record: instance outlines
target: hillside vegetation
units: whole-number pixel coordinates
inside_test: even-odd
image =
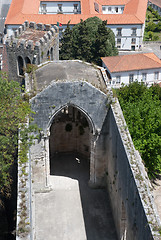
[[[161,41],[161,17],[158,13],[158,12],[154,10],[151,6],[148,6],[147,12],[146,15],[145,29],[144,36],[144,41],[159,41],[157,40]]]
[[[155,177],[161,173],[161,88],[157,85],[148,88],[142,83],[135,82],[127,86],[122,87],[116,91],[121,107],[131,135],[136,149],[139,151],[147,169],[149,177]]]

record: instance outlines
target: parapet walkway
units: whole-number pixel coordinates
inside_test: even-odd
[[[52,190],[45,193],[35,193],[35,220],[36,240],[107,240],[117,240],[115,228],[111,211],[108,195],[105,189],[92,189],[88,187],[89,173],[89,166],[88,160],[74,154],[72,155],[60,155],[51,160],[51,172],[50,181]]]

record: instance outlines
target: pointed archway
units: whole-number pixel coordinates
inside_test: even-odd
[[[93,132],[93,128],[91,120],[85,115],[82,110],[78,109],[78,107],[72,105],[68,105],[60,109],[53,118],[52,123],[50,127],[49,150],[50,162],[50,174],[55,174],[62,175],[64,172],[63,166],[67,165],[67,166],[71,165],[74,172],[77,168],[77,165],[75,169],[75,163],[80,163],[80,157],[84,162],[84,166],[88,167],[88,174],[90,179],[90,172],[91,152]],[[68,159],[68,163],[62,161],[62,165],[59,164],[61,160],[64,155],[69,156],[65,159]],[[72,177],[74,176],[72,172]],[[73,164],[71,163],[73,160]],[[68,174],[67,172],[64,174]],[[69,157],[70,154],[70,159]]]

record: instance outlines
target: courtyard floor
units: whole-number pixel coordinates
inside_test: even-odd
[[[88,187],[89,173],[89,165],[88,160],[74,154],[72,155],[59,155],[51,160],[51,173],[50,177],[51,191],[35,193],[35,224],[36,240],[108,240],[117,240],[117,238],[114,224],[108,195],[105,189],[92,189]]]

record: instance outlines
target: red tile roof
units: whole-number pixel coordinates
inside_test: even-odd
[[[81,14],[39,14],[40,0],[12,0],[12,2],[6,19],[5,24],[12,24],[12,25],[16,24],[20,25],[26,20],[30,21],[34,21],[38,24],[40,22],[46,24],[55,24],[60,21],[62,24],[66,25],[69,20],[71,20],[71,24],[76,24],[80,22],[80,18],[84,20],[90,17],[96,16],[103,20],[107,20],[107,24],[111,25],[116,24],[143,24],[145,20],[145,17],[147,5],[147,0],[80,0],[81,4]],[[102,14],[102,5],[116,5],[125,5],[125,8],[123,14]],[[98,2],[100,12],[98,14],[94,8],[94,2]],[[65,1],[63,0],[51,0],[54,1]],[[44,0],[47,1],[52,1],[50,0]]]
[[[142,54],[139,54],[125,55],[109,57],[103,57],[102,60],[103,62],[107,67],[111,73],[115,72],[119,72],[130,71],[148,69],[161,68],[161,60],[153,53],[146,53]]]

